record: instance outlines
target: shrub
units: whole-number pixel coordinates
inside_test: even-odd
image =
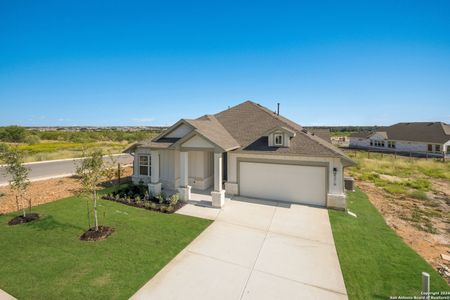
[[[427,194],[423,191],[419,190],[414,190],[416,191],[412,191],[409,195],[410,196],[413,198],[421,200],[428,200],[428,198]]]
[[[402,194],[406,193],[406,189],[403,185],[399,184],[391,183],[389,183],[385,185],[384,184],[383,189],[389,193],[396,194]]]
[[[137,191],[135,191],[141,195],[145,195],[146,191],[148,194],[148,189],[144,184],[142,180],[140,180],[138,185],[137,186]]]
[[[166,208],[166,212],[168,213],[172,213],[174,210],[174,206],[170,205]]]
[[[30,145],[39,144],[41,140],[40,139],[37,135],[27,135],[24,141],[26,143]]]
[[[426,224],[425,222],[425,226],[424,231],[432,234],[436,234],[437,233],[437,229],[433,226],[431,222],[427,222]]]
[[[161,205],[163,203],[165,199],[163,194],[161,193],[157,195],[155,196],[157,197],[155,197],[158,201]]]
[[[406,186],[419,190],[426,191],[430,190],[431,186],[431,182],[425,179],[415,179],[413,180],[408,180],[405,184]]]
[[[171,195],[169,199],[170,205],[174,206],[178,203],[179,199],[179,194],[177,193],[172,195]]]
[[[9,126],[1,128],[0,129],[0,139],[6,142],[8,142],[19,143],[24,142],[27,133],[25,128],[18,126]]]
[[[0,154],[8,150],[8,145],[4,143],[0,143]]]

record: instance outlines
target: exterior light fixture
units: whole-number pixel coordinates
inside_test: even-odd
[[[336,185],[336,181],[337,169],[335,166],[333,169],[334,181],[334,185]]]

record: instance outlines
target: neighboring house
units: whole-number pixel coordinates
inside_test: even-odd
[[[398,123],[394,125],[376,130],[371,132],[358,132],[350,135],[349,147],[384,151],[393,151],[411,153],[418,155],[438,156],[439,157],[445,156],[450,157],[450,125],[442,122],[411,122],[407,123]]]
[[[315,135],[330,143],[332,142],[331,138],[331,134],[330,129],[319,128],[315,128],[311,127],[313,128],[305,128],[306,130]]]
[[[189,200],[191,188],[202,190],[212,189],[211,193],[213,206],[220,207],[224,204],[225,194],[301,203],[329,207],[346,208],[346,199],[343,182],[344,167],[355,164],[343,152],[318,136],[305,130],[299,125],[254,102],[248,101],[213,115],[206,115],[196,119],[182,119],[155,138],[139,142],[125,151],[135,155],[133,182],[148,184],[151,193],[159,193],[162,189],[179,191],[181,200]]]

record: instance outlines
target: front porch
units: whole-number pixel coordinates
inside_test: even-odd
[[[211,192],[213,192],[213,187],[205,190],[191,189],[191,198],[187,201],[187,205],[184,206],[177,211],[178,214],[193,216],[206,219],[215,220],[222,208],[212,206],[212,197]],[[228,203],[232,198],[229,196],[225,196],[224,203]]]
[[[202,147],[190,147],[190,149],[170,150],[172,154],[169,160],[161,161],[161,157],[167,156],[167,150],[151,150],[148,156],[147,162],[144,158],[144,164],[149,165],[148,175],[143,182],[148,184],[150,194],[158,194],[162,192],[170,193],[175,191],[179,193],[181,201],[196,201],[201,198],[206,201],[210,201],[210,205],[214,207],[223,207],[225,200],[225,191],[223,187],[223,153],[215,151],[202,145]],[[161,165],[161,163],[165,164],[170,160],[172,163],[173,176],[168,184],[161,175],[161,171],[167,169],[167,165]],[[142,165],[140,162],[142,154],[136,154],[135,165],[135,171],[141,172]],[[210,198],[204,198],[207,194]],[[140,181],[142,176],[137,178]]]

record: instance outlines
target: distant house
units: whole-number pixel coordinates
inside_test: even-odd
[[[441,157],[443,156],[450,157],[450,125],[442,122],[411,122],[407,123],[400,123],[387,127],[381,128],[375,131],[358,132],[350,135],[349,147],[354,148],[369,149],[373,150],[386,151],[409,152],[418,155],[424,155]]]

